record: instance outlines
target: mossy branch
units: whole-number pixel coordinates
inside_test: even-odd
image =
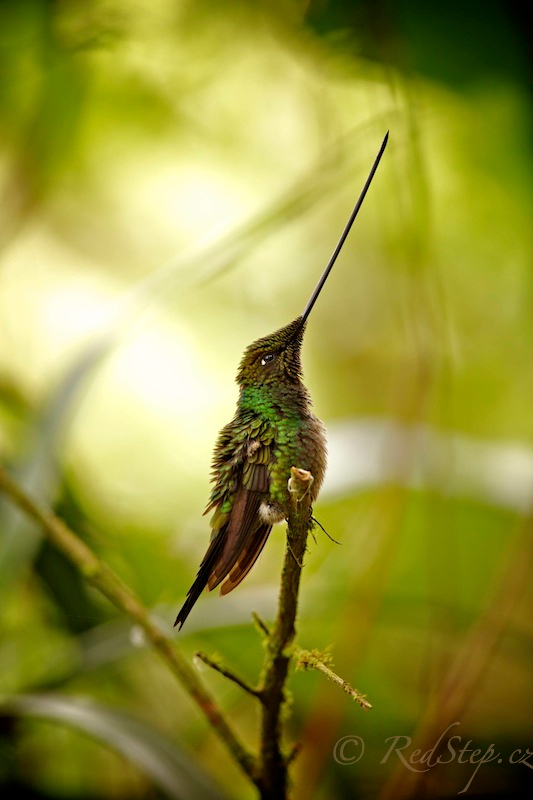
[[[296,619],[301,572],[308,534],[312,526],[310,489],[313,482],[312,473],[292,466],[289,486],[292,502],[287,521],[287,544],[282,573],[277,615],[271,631],[255,613],[254,618],[257,626],[265,638],[266,652],[260,683],[257,688],[251,687],[226,667],[202,654],[197,654],[203,661],[259,700],[261,704],[261,730],[260,747],[254,779],[263,800],[283,800],[287,797],[288,779],[288,768],[300,748],[297,744],[288,752],[284,751],[282,740],[283,709],[287,699],[285,687],[291,659],[298,649],[294,644]]]
[[[287,521],[287,544],[282,573],[277,616],[267,640],[267,648],[260,687],[262,702],[261,737],[256,779],[263,800],[280,800],[287,796],[288,774],[288,756],[283,752],[282,739],[282,711],[287,698],[285,688],[295,635],[295,624],[302,565],[309,531],[312,525],[311,514],[311,486],[314,478],[308,471],[292,467],[289,485],[292,501]]]
[[[312,668],[322,673],[330,680],[338,685],[360,705],[363,709],[367,710],[372,709],[372,705],[367,701],[365,695],[354,688],[346,681],[332,670],[331,657],[329,653],[321,653],[316,650],[309,651],[299,648],[295,648],[294,655],[296,659],[296,669],[307,669]]]
[[[282,573],[277,615],[271,631],[257,614],[253,614],[256,625],[265,638],[267,650],[259,690],[262,706],[261,737],[256,779],[262,800],[281,800],[287,797],[288,785],[288,768],[299,751],[298,743],[285,753],[282,742],[282,729],[283,707],[287,700],[285,686],[292,657],[296,660],[297,666],[317,669],[342,688],[364,708],[373,708],[362,694],[332,671],[323,654],[303,650],[294,644],[296,619],[301,573],[308,535],[313,525],[310,490],[313,482],[312,473],[292,466],[289,487],[292,503],[287,522],[287,544]]]
[[[143,630],[148,640],[204,714],[217,735],[246,775],[253,779],[255,772],[255,760],[238,739],[213,698],[204,686],[197,673],[177,650],[175,645],[160,629],[132,590],[59,518],[46,506],[31,499],[0,464],[0,489],[29,517],[41,527],[47,539],[75,565],[91,585],[98,590],[120,611],[126,615]]]

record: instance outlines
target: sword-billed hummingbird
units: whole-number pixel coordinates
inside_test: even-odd
[[[360,208],[387,144],[387,132],[364,186],[332,255],[302,314],[283,328],[252,343],[244,352],[236,379],[240,390],[235,417],[221,430],[215,447],[212,470],[213,488],[205,513],[212,511],[210,544],[175,623],[181,628],[204,588],[213,589],[222,583],[220,594],[228,594],[243,580],[261,553],[274,523],[283,521],[288,515],[290,496],[288,485],[291,466],[309,470],[314,479],[311,485],[311,502],[315,502],[324,477],[326,465],[326,439],[324,426],[311,410],[311,398],[302,380],[300,352],[307,319],[341,249]]]

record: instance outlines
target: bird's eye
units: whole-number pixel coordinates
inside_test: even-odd
[[[264,356],[261,360],[261,365],[265,366],[267,363],[272,362],[274,358],[274,354],[270,353]]]

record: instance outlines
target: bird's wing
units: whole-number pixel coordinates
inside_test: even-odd
[[[246,433],[236,433],[230,425],[222,429],[216,446],[213,470],[215,483],[206,512],[213,510],[211,540],[207,551],[202,561],[196,578],[179,613],[175,624],[181,627],[205,586],[212,590],[222,582],[221,594],[227,594],[240,583],[256,561],[268,537],[272,526],[262,520],[259,511],[261,502],[268,496],[270,482],[268,466],[271,460],[272,433],[265,423],[259,421],[247,429]]]
[[[213,535],[224,540],[222,548],[211,570],[207,585],[211,591],[224,580],[221,593],[226,594],[238,585],[252,567],[259,555],[271,530],[271,525],[262,520],[260,513],[260,505],[268,495],[270,483],[268,466],[271,458],[271,445],[272,439],[267,432],[259,430],[255,437],[249,436],[246,441],[237,481],[238,488],[232,500],[229,512],[224,513],[224,504],[215,510],[212,521]]]

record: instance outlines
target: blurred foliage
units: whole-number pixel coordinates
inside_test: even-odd
[[[366,716],[322,676],[299,673],[292,678],[292,733],[304,746],[295,766],[295,798],[390,797],[395,767],[408,774],[394,753],[384,765],[388,737],[415,734],[460,652],[463,678],[480,674],[458,711],[461,738],[484,750],[494,741],[506,760],[482,766],[469,789],[493,797],[519,796],[531,782],[526,768],[508,765],[508,754],[531,743],[531,588],[518,569],[528,564],[533,471],[531,62],[522,5],[494,0],[436,6],[412,1],[275,3],[90,0],[22,0],[0,3],[0,454],[28,488],[52,504],[170,626],[205,549],[209,531],[201,513],[207,496],[211,448],[219,428],[233,415],[235,369],[244,346],[298,314],[334,244],[386,129],[391,142],[371,192],[310,322],[304,354],[307,383],[330,432],[330,472],[315,514],[341,547],[317,531],[304,572],[300,627],[302,647],[332,648],[336,671],[367,694],[375,709]],[[0,778],[8,796],[99,798],[199,797],[196,779],[234,798],[254,795],[192,705],[140,639],[11,508],[1,501]],[[248,612],[272,616],[284,539],[280,527],[247,582],[228,598],[202,598],[179,640],[185,651],[215,651],[252,681],[263,656]],[[248,698],[216,675],[204,675],[248,743],[255,742],[258,721]],[[456,795],[474,771],[456,761],[431,770],[416,791],[427,798]],[[362,736],[366,754],[355,764],[339,765],[332,753],[339,738]],[[492,644],[482,631],[500,631]]]

